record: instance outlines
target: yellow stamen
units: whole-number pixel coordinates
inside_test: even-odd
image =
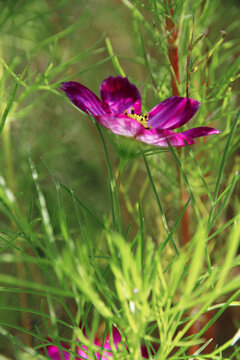
[[[124,112],[124,114],[131,118],[136,120],[141,124],[142,124],[144,128],[149,129],[151,129],[151,126],[147,124],[149,115],[147,114],[142,115],[134,114],[134,110],[132,107],[131,112],[131,114],[127,113],[127,111]]]

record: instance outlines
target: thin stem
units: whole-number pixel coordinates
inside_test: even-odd
[[[113,173],[111,166],[107,148],[105,142],[101,129],[98,123],[96,122],[95,122],[97,130],[98,130],[99,136],[102,143],[105,157],[110,179],[110,184],[111,192],[113,199],[113,207],[112,211],[114,216],[115,212],[113,211],[116,210],[117,219],[118,223],[118,230],[122,235],[122,221],[120,207],[117,192],[116,183],[114,178]]]
[[[174,15],[174,11],[172,6],[173,4],[173,0],[167,0],[167,4],[166,23],[166,30],[169,36],[167,37],[168,43],[168,51],[170,63],[174,72],[175,76],[171,73],[171,78],[172,90],[173,96],[179,96],[178,85],[180,82],[179,70],[178,57],[178,30],[174,23],[173,22],[171,17]],[[168,9],[170,12],[170,14],[168,14]]]

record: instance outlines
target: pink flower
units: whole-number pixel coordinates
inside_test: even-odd
[[[128,79],[120,76],[114,77],[110,76],[102,82],[100,89],[101,100],[90,90],[82,84],[73,81],[67,82],[63,82],[61,88],[75,105],[80,109],[87,114],[92,114],[95,118],[97,122],[115,134],[133,138],[148,144],[163,147],[168,147],[168,142],[173,146],[183,146],[195,143],[195,138],[218,133],[221,131],[208,127],[197,127],[178,133],[172,131],[187,123],[195,114],[199,110],[200,103],[193,99],[176,96],[168,98],[156,106],[146,114],[141,114],[141,98],[138,90],[135,85],[129,82]]]
[[[47,356],[53,360],[70,360],[70,352],[63,350],[64,347],[67,351],[70,348],[61,343],[61,349],[54,345],[47,345],[42,349],[42,353]],[[95,337],[94,342],[95,347],[99,347],[99,351],[95,350],[95,356],[97,360],[108,360],[113,357],[113,351],[110,344],[110,338],[108,333],[103,345],[97,337]],[[89,359],[87,346],[78,344],[75,349],[76,354],[79,354],[74,358],[77,360]],[[121,340],[121,336],[117,328],[113,327],[112,331],[113,341],[116,349],[118,349],[118,346]],[[145,346],[141,346],[142,358],[147,359],[149,358],[147,349]],[[51,343],[51,339],[47,339],[50,341]]]
[[[110,338],[108,334],[107,335],[103,345],[97,337],[95,337],[94,342],[95,347],[99,347],[99,351],[94,352],[97,360],[103,359],[101,360],[107,360],[113,356],[112,349],[110,345]],[[42,350],[43,354],[48,355],[49,358],[53,360],[70,360],[70,352],[60,349],[54,345],[46,345]],[[89,359],[87,346],[78,344],[80,345],[76,346],[75,351],[79,356],[77,356],[74,358],[80,360],[85,359]],[[118,330],[114,326],[112,332],[113,338],[113,342],[117,350],[118,345],[121,340],[121,336]],[[61,347],[68,350],[70,348],[61,343]],[[48,340],[51,342],[51,339]]]

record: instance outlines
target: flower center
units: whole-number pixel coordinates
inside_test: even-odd
[[[134,113],[134,108],[131,108],[131,112],[130,114],[125,111],[124,114],[131,118],[136,120],[146,129],[151,129],[151,126],[147,124],[149,116],[148,114],[140,115]]]

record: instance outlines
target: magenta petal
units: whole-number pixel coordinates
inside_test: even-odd
[[[126,111],[130,112],[132,107],[134,108],[134,113],[139,114],[141,113],[141,98],[139,93],[135,85],[129,82],[127,78],[123,78],[120,76],[114,77],[110,76],[102,82],[100,89],[101,98],[103,103],[109,107],[111,113],[118,114],[122,113],[122,114]]]
[[[141,353],[142,357],[148,359],[149,358],[149,354],[146,346],[141,346]]]
[[[175,133],[170,130],[148,129],[150,130],[146,130],[142,133],[137,135],[136,138],[138,140],[146,143],[152,145],[162,147],[167,147],[169,146],[168,142],[169,142],[171,146],[177,147],[186,146],[186,144],[190,145],[194,143],[195,143],[195,141],[187,136],[182,134],[183,133]]]
[[[64,360],[69,360],[70,358],[70,354],[67,352],[63,350],[59,350],[55,345],[51,345],[47,346],[47,351],[49,358],[53,360],[62,360],[62,358],[63,356]],[[45,354],[47,352],[44,350],[43,349],[43,354]],[[62,357],[61,356],[60,354],[62,354]]]
[[[188,122],[195,114],[200,107],[200,103],[193,99],[176,96],[174,96],[167,99],[160,103],[152,109],[149,113],[149,119],[148,124],[154,129],[174,129],[178,128]]]
[[[79,346],[76,351],[77,353],[80,357],[77,359],[89,359],[89,356],[87,354],[88,350],[86,346],[82,345],[81,348]]]
[[[113,336],[113,340],[116,348],[118,347],[118,345],[121,341],[121,337],[120,333],[116,327],[113,327],[112,332]]]
[[[144,130],[144,127],[137,121],[127,116],[119,114],[120,115],[115,115],[107,114],[109,115],[105,115],[97,116],[96,119],[101,125],[107,128],[113,132],[114,134],[121,135],[129,137],[133,137]]]
[[[210,127],[196,127],[183,132],[181,133],[191,138],[196,138],[213,134],[217,134],[222,132],[218,130]]]
[[[68,81],[70,82],[63,82],[62,85],[61,89],[65,92],[68,97],[74,104],[76,106],[80,109],[87,114],[89,114],[89,112],[94,116],[105,114],[109,110],[103,106],[101,101],[100,100],[93,92],[83,85],[79,83],[72,81]]]

